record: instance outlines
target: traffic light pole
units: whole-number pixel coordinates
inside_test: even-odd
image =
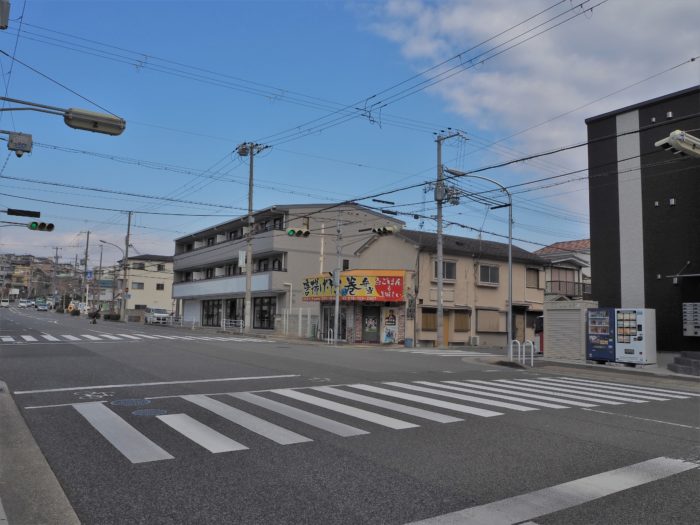
[[[340,214],[338,214],[336,230],[336,255],[337,259],[336,266],[334,273],[335,297],[334,314],[334,329],[333,333],[334,343],[336,346],[338,341],[339,319],[339,308],[340,286],[341,259],[341,246],[342,234],[341,229]]]
[[[86,246],[85,252],[84,267],[83,275],[84,293],[84,298],[83,302],[87,305],[89,300],[87,290],[88,285],[87,282],[87,275],[88,255],[90,235],[91,231],[87,231]]]
[[[120,308],[120,319],[122,322],[126,322],[126,307],[128,288],[128,259],[130,239],[130,232],[132,215],[133,211],[128,211],[128,221],[127,234],[125,240],[125,247],[123,265],[123,274],[122,297]]]

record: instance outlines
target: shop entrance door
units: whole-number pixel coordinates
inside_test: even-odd
[[[363,318],[362,321],[362,342],[379,343],[380,339],[379,327],[380,313],[379,307],[372,307],[364,306],[362,313]]]
[[[324,339],[328,337],[330,332],[328,331],[334,329],[335,305],[324,305],[322,315],[322,338]],[[337,339],[341,341],[346,339],[345,335],[346,331],[346,325],[345,306],[341,305],[339,309],[340,313]]]

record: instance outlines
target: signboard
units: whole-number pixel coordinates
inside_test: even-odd
[[[340,273],[340,289],[339,296],[341,301],[394,302],[401,302],[405,300],[404,292],[405,272],[398,270],[355,270]],[[331,300],[335,298],[334,278],[326,274],[305,278],[302,285],[304,301],[312,301]]]
[[[93,280],[94,276],[94,275],[92,270],[88,270],[86,273],[86,279],[89,280]]]

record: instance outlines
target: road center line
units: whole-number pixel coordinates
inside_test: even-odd
[[[699,468],[697,464],[678,459],[661,457],[539,490],[513,497],[416,522],[412,525],[446,525],[450,524],[473,525],[481,524],[498,525],[511,525],[586,503],[606,496],[678,474],[688,470]]]
[[[234,381],[285,378],[300,377],[296,374],[290,374],[286,375],[260,376],[236,377],[213,379],[188,380],[176,381],[150,382],[126,384],[100,385],[37,390],[17,391],[14,392],[15,395],[42,393],[63,392],[110,388],[121,388],[151,386],[171,385],[184,384],[207,383]]]
[[[696,430],[700,430],[700,427],[698,427],[665,421],[646,418],[624,414],[617,413],[591,409],[589,408],[585,408],[581,410],[583,410],[598,413],[628,418],[650,422],[681,427]]]

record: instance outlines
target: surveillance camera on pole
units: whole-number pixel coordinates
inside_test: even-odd
[[[9,24],[10,3],[9,0],[0,0],[0,30],[4,30],[8,28]]]
[[[655,146],[668,150],[675,154],[700,158],[700,139],[680,130],[675,130],[667,137],[656,142],[655,141]]]

